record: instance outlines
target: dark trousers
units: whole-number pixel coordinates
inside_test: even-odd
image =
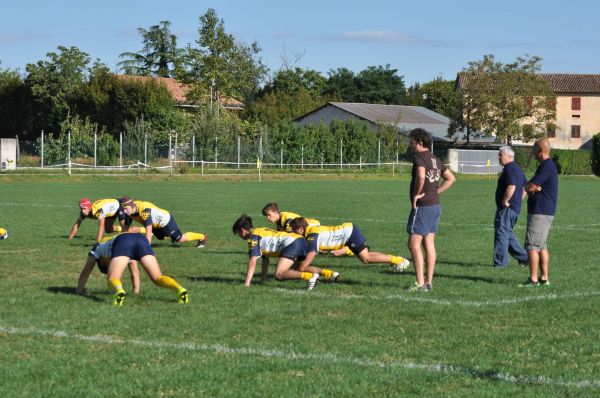
[[[493,263],[495,266],[506,267],[509,261],[509,254],[522,263],[528,262],[528,254],[514,234],[513,229],[518,219],[518,214],[510,208],[503,208],[505,209],[496,210],[494,222],[495,233],[494,236],[494,246]]]

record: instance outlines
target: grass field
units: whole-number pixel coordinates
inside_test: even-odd
[[[362,229],[372,250],[407,255],[405,224],[409,210],[407,178],[270,181],[201,181],[161,177],[146,181],[140,178],[62,177],[0,178],[0,225],[9,229],[11,237],[0,244],[0,397],[54,396],[58,397],[327,396],[511,396],[551,397],[600,396],[600,180],[589,178],[561,178],[559,207],[549,241],[551,254],[550,287],[524,288],[517,287],[529,274],[514,262],[505,270],[491,268],[495,180],[462,177],[442,198],[443,216],[437,240],[438,264],[432,292],[414,294],[404,290],[414,283],[414,271],[398,273],[383,265],[362,265],[354,258],[318,257],[316,263],[342,272],[341,284],[320,284],[310,293],[302,282],[270,282],[243,287],[247,257],[245,243],[231,233],[232,222],[244,211],[253,217],[256,226],[268,226],[260,211],[265,202],[276,201],[284,209],[320,219],[324,225],[352,221]],[[161,242],[154,247],[164,273],[172,275],[190,291],[191,304],[177,305],[173,292],[154,286],[143,273],[141,295],[129,294],[123,308],[113,308],[103,275],[94,270],[85,296],[74,295],[74,287],[96,232],[97,222],[86,219],[74,241],[66,238],[77,215],[77,201],[84,196],[94,199],[127,195],[152,201],[173,212],[182,231],[193,230],[209,233],[209,244],[204,249]],[[519,238],[524,236],[524,213],[516,229]]]

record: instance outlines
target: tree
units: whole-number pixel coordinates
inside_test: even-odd
[[[421,106],[451,118],[455,114],[456,102],[456,95],[454,90],[455,80],[443,80],[441,76],[423,84],[416,83],[407,89],[407,93],[406,102],[408,105]]]
[[[351,71],[345,68],[340,68],[336,70],[330,70],[328,73],[329,77],[326,86],[326,92],[330,95],[338,98],[342,101],[347,102],[381,103],[386,104],[402,104],[405,100],[405,88],[402,76],[397,76],[397,69],[391,69],[389,64],[384,67],[380,66],[370,66],[356,75]]]
[[[59,53],[51,52],[47,54],[48,60],[41,60],[34,64],[26,64],[27,75],[25,81],[32,93],[34,123],[32,127],[36,130],[44,129],[51,132],[59,131],[60,123],[71,113],[69,104],[75,94],[86,81],[89,71],[88,66],[90,62],[89,55],[75,47],[67,48],[63,46],[58,46]]]
[[[328,71],[328,78],[326,84],[326,92],[330,95],[337,98],[341,101],[346,102],[356,102],[358,97],[358,88],[356,82],[356,76],[354,72],[346,68],[338,68],[338,69]]]
[[[513,139],[527,142],[546,135],[554,126],[556,112],[554,103],[555,98],[547,82],[538,76],[537,72],[541,70],[541,58],[526,56],[517,58],[514,62],[505,64],[495,61],[494,55],[485,55],[481,61],[470,62],[468,67],[459,74],[459,91],[457,107],[449,131],[449,138],[466,128],[467,142],[474,131],[478,131],[487,136],[494,136],[497,140],[511,144]]]
[[[170,32],[171,23],[168,21],[161,21],[159,25],[153,25],[147,30],[143,28],[138,28],[138,33],[142,36],[143,49],[137,52],[124,52],[119,55],[120,58],[127,58],[117,64],[125,74],[146,76],[173,77],[175,69],[179,68],[185,50],[177,48],[177,37]]]
[[[261,50],[256,42],[246,45],[240,41],[236,41],[231,34],[226,33],[223,20],[219,19],[214,9],[210,9],[200,18],[199,39],[195,41],[199,47],[195,49],[188,45],[185,69],[180,73],[180,77],[188,83],[194,84],[188,95],[191,100],[202,100],[208,97],[212,100],[216,100],[222,95],[245,99],[257,90],[267,71],[258,55]]]
[[[19,134],[22,138],[24,132],[25,138],[29,138],[26,133],[31,130],[33,121],[31,105],[32,101],[30,88],[24,82],[17,70],[0,69],[0,137],[13,137]]]

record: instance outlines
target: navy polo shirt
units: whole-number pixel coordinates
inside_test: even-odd
[[[528,214],[538,214],[554,216],[557,208],[558,188],[558,175],[556,167],[553,161],[549,158],[541,162],[537,169],[535,174],[530,181],[531,182],[541,187],[541,191],[536,192],[528,197]]]
[[[503,209],[502,199],[506,190],[509,185],[515,185],[515,190],[513,195],[509,201],[509,207],[518,214],[520,212],[522,201],[522,193],[523,189],[527,183],[524,173],[520,167],[516,162],[512,161],[504,166],[503,171],[498,179],[498,182],[495,196],[496,204],[498,210]]]

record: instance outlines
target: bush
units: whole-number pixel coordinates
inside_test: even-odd
[[[591,168],[594,174],[600,176],[600,132],[592,138],[592,150],[590,162]]]
[[[590,175],[592,172],[590,165],[590,159],[591,155],[590,151],[584,150],[551,149],[551,157],[555,164],[559,174],[568,175]],[[531,152],[531,147],[515,147],[515,160],[522,168],[527,176],[533,175],[537,169],[538,163],[534,157],[530,156]]]

